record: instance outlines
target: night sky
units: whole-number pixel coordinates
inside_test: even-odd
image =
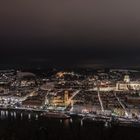
[[[116,67],[120,68],[133,67],[135,68],[140,67],[140,0],[31,0],[1,0],[0,3],[0,68],[16,67],[94,67],[92,68],[101,67]]]

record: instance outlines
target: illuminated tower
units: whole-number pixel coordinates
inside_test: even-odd
[[[65,91],[64,96],[64,102],[67,103],[69,97],[68,96],[68,91]]]
[[[130,81],[130,79],[129,75],[125,75],[124,78],[124,82],[129,83]]]

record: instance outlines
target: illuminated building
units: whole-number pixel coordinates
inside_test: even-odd
[[[130,81],[130,79],[129,75],[125,75],[124,78],[124,82],[129,83]]]
[[[116,86],[116,90],[120,90],[124,91],[127,90],[125,91],[132,90],[140,90],[140,81],[131,81],[128,75],[127,74],[124,78],[124,81],[121,81],[117,82]]]
[[[63,107],[67,106],[69,99],[69,93],[70,92],[66,91],[64,92],[64,96],[57,96],[52,98],[54,99],[50,100],[50,104],[56,106],[65,106]]]
[[[99,87],[99,91],[105,91],[103,92],[108,91],[115,91],[116,89],[116,87],[112,85],[107,85],[109,86],[101,86]],[[98,88],[96,87],[92,90],[97,91],[98,91]]]

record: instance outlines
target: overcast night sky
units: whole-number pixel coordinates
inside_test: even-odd
[[[28,66],[53,67],[87,66],[88,67],[140,67],[140,0],[38,0],[1,0],[0,5],[0,67],[17,66]]]

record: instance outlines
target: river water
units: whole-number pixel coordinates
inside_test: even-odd
[[[140,128],[136,127],[126,127],[114,126],[106,128],[104,124],[91,121],[86,121],[82,122],[79,118],[75,117],[70,120],[51,119],[47,118],[40,118],[38,114],[36,113],[23,112],[11,111],[1,110],[0,113],[0,140],[140,140]]]

